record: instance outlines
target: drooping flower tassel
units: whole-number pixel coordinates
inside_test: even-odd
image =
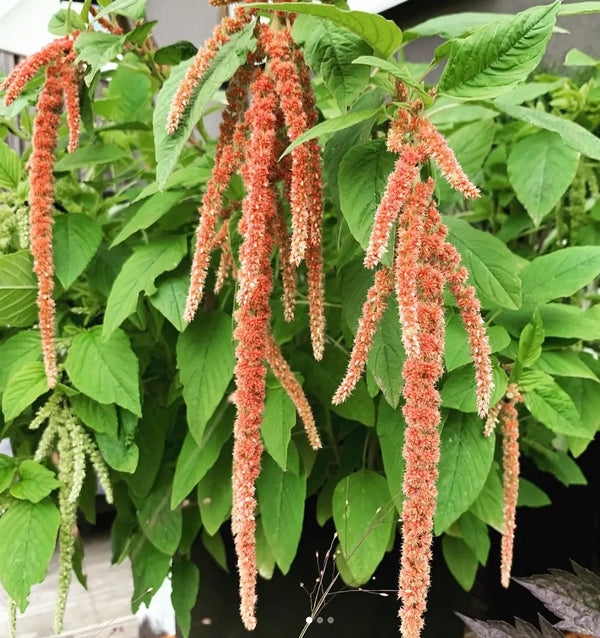
[[[282,285],[283,289],[282,302],[285,321],[290,322],[294,319],[297,289],[296,280],[296,270],[294,265],[290,259],[290,247],[285,217],[283,213],[281,199],[278,202],[278,213],[273,222],[273,229],[275,239],[279,253]]]
[[[75,63],[76,55],[74,51],[71,51],[64,61],[61,70],[63,92],[69,132],[68,152],[71,153],[78,147],[80,131],[80,114],[79,91],[80,75],[77,67]]]
[[[270,335],[267,340],[266,359],[273,372],[294,404],[299,416],[302,421],[311,446],[315,450],[320,449],[322,446],[318,432],[315,423],[313,414],[307,399],[300,384],[284,358],[278,345],[274,337]]]
[[[265,74],[260,72],[251,89],[253,100],[246,116],[251,134],[247,145],[246,158],[242,171],[247,191],[242,207],[242,221],[240,225],[243,241],[240,250],[239,286],[237,294],[238,308],[235,313],[237,325],[233,334],[237,341],[235,374],[237,415],[234,428],[232,529],[234,536],[240,582],[240,612],[245,627],[250,630],[255,628],[256,582],[257,575],[255,529],[255,482],[259,475],[262,447],[260,435],[266,389],[265,384],[265,357],[270,315],[269,298],[272,286],[270,259],[273,242],[270,226],[277,213],[276,194],[270,180],[275,162],[276,138],[276,99],[272,82]]]
[[[385,267],[375,272],[375,280],[367,294],[367,299],[363,306],[362,314],[359,320],[355,339],[346,374],[332,398],[332,403],[336,405],[346,400],[358,382],[367,363],[368,354],[382,317],[387,305],[389,297],[393,290],[393,280],[390,270]]]

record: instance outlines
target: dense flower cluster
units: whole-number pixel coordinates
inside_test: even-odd
[[[399,586],[401,629],[404,638],[418,638],[421,634],[429,584],[433,520],[437,498],[436,484],[440,449],[440,395],[435,386],[442,375],[445,325],[443,291],[447,283],[454,296],[468,336],[477,380],[477,407],[481,417],[487,414],[493,385],[489,344],[474,289],[467,282],[468,272],[460,264],[460,255],[446,239],[447,232],[433,199],[434,183],[432,179],[421,181],[421,166],[433,159],[448,182],[467,197],[476,197],[479,191],[469,181],[443,137],[423,114],[421,102],[415,101],[400,111],[390,127],[387,145],[398,157],[377,210],[364,264],[367,268],[376,268],[385,253],[393,228],[396,223],[395,253],[392,268],[381,267],[375,274],[375,283],[369,291],[359,323],[347,373],[334,396],[334,403],[340,403],[350,394],[366,364],[371,344],[391,293],[395,290],[407,359],[403,368],[405,406],[403,412],[407,426],[403,453],[406,464],[403,487],[405,498],[402,515],[403,542]]]
[[[503,451],[503,524],[501,550],[501,584],[505,587],[509,586],[513,557],[514,538],[516,526],[516,511],[518,499],[520,466],[518,411],[516,405],[524,400],[517,384],[510,383],[503,399],[498,402],[491,410],[486,422],[485,433],[488,437],[492,433],[498,420],[502,421]]]
[[[226,94],[227,100],[216,149],[215,164],[202,201],[184,320],[191,322],[202,300],[212,251],[222,251],[216,277],[216,290],[221,288],[229,270],[237,277],[235,323],[236,354],[234,402],[237,408],[234,437],[232,526],[238,560],[241,617],[247,629],[256,627],[255,483],[259,475],[262,450],[260,432],[266,394],[267,364],[291,398],[304,425],[312,448],[320,448],[321,444],[310,405],[270,331],[270,298],[273,287],[272,252],[277,248],[282,281],[284,316],[287,321],[294,319],[298,266],[305,260],[311,334],[315,358],[322,358],[324,346],[324,317],[321,230],[323,212],[320,149],[316,140],[298,146],[287,156],[278,160],[289,144],[318,121],[308,68],[290,34],[291,21],[282,16],[275,27],[254,20],[257,49],[231,78]],[[167,121],[167,132],[174,133],[186,113],[199,80],[231,36],[255,19],[252,11],[238,9],[233,18],[226,18],[195,57],[175,95]],[[236,171],[241,175],[246,191],[237,230],[242,239],[237,266],[229,240],[232,209],[223,202],[229,182]],[[291,234],[285,212],[289,201]]]
[[[53,173],[60,117],[64,101],[70,135],[68,148],[70,152],[76,149],[79,138],[79,71],[75,60],[76,56],[73,46],[77,33],[57,39],[16,66],[0,87],[6,91],[4,101],[8,106],[21,94],[28,82],[41,68],[45,67],[45,83],[39,96],[32,140],[32,153],[28,163],[30,184],[30,231],[31,251],[34,258],[34,270],[38,279],[38,295],[39,319],[46,374],[49,386],[54,387],[57,381],[57,367],[54,340],[55,306],[53,298],[52,211],[54,200]]]

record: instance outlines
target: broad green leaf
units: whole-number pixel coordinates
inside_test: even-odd
[[[491,149],[495,134],[496,124],[488,118],[483,120],[466,124],[450,134],[448,137],[448,143],[454,152],[459,162],[464,170],[470,178],[478,184],[484,161]]]
[[[34,323],[37,317],[36,297],[37,293],[37,285],[33,269],[33,260],[29,251],[24,250],[15,253],[0,256],[0,325],[18,327],[27,327]]]
[[[189,638],[191,627],[191,613],[196,601],[198,595],[200,576],[198,567],[184,556],[179,555],[174,558],[171,573],[171,584],[172,588],[171,599],[176,618],[177,624],[182,633],[183,638]]]
[[[124,59],[124,64],[120,64],[112,75],[108,89],[105,94],[108,99],[117,98],[115,106],[111,114],[113,119],[119,122],[150,122],[152,115],[152,83],[146,72],[145,68],[132,68]]]
[[[256,556],[258,572],[262,578],[271,579],[273,575],[276,563],[274,555],[270,548],[264,533],[261,516],[256,519]]]
[[[4,343],[0,344],[0,361],[2,362],[0,366],[0,392],[4,391],[7,383],[14,372],[27,363],[40,360],[42,356],[40,332],[36,330],[28,330],[26,331],[20,331],[8,338]]]
[[[284,11],[315,16],[325,19],[338,26],[347,28],[355,33],[377,50],[385,58],[389,57],[400,45],[402,41],[402,33],[398,26],[393,22],[375,14],[358,11],[348,11],[332,5],[318,4],[306,2],[296,2],[293,7],[286,3],[252,3],[253,7],[277,11]]]
[[[112,13],[135,19],[140,19],[144,17],[146,6],[146,0],[115,0],[109,4],[103,3],[104,7],[98,14],[95,19],[97,20]]]
[[[502,95],[501,99],[503,104],[510,104],[517,105],[534,100],[541,96],[551,92],[563,85],[565,80],[559,80],[552,82],[530,82],[515,87]]]
[[[284,574],[288,572],[296,553],[301,534],[304,515],[304,503],[306,496],[306,475],[297,475],[289,471],[284,471],[268,456],[263,456],[261,473],[257,482],[257,491],[263,529],[270,548],[280,569]]]
[[[137,515],[140,526],[146,537],[157,549],[167,554],[174,554],[179,544],[182,533],[182,511],[180,507],[170,509],[171,487],[170,481],[160,481],[143,500]]]
[[[117,146],[104,144],[100,145],[94,145],[91,144],[80,147],[72,153],[64,156],[55,164],[55,171],[67,171],[91,167],[103,164],[107,164],[123,160],[132,160],[130,151]]]
[[[220,533],[217,533],[211,537],[204,528],[202,531],[202,543],[210,555],[215,561],[225,572],[229,573],[227,565],[227,555],[224,541]]]
[[[307,63],[316,74],[321,77],[342,111],[352,104],[363,91],[369,80],[370,68],[353,64],[353,60],[361,56],[372,54],[372,48],[355,34],[337,26],[328,20],[312,16],[304,15],[296,18],[292,32],[293,38],[302,48]]]
[[[0,519],[0,581],[7,593],[17,604],[22,613],[26,610],[31,586],[44,580],[50,560],[54,552],[60,517],[58,510],[51,500],[47,499],[39,503],[34,504],[28,501],[14,502]]]
[[[445,368],[449,372],[466,364],[472,361],[472,357],[468,341],[468,337],[460,316],[458,313],[452,313],[449,318],[446,328],[445,343]],[[510,337],[505,328],[501,326],[492,326],[487,328],[487,332],[492,352],[501,351],[510,344]]]
[[[457,97],[473,99],[481,99],[497,96],[523,81],[535,69],[542,57],[555,25],[559,2],[532,8],[517,14],[508,21],[500,20],[481,27],[465,38],[452,41],[448,62],[440,79],[439,87],[441,91]]]
[[[131,347],[127,333],[117,329],[106,341],[102,337],[102,326],[95,326],[88,331],[79,333],[73,340],[65,363],[65,367],[70,379],[76,388],[91,398],[103,404],[115,403],[129,410],[139,416],[141,412],[138,373],[139,367],[137,358]]]
[[[457,99],[453,99],[441,97],[435,103],[433,107],[428,110],[427,114],[432,123],[439,128],[449,127],[457,124],[494,119],[498,116],[497,111],[478,105],[469,104]]]
[[[138,421],[138,417],[130,411],[121,408],[118,410],[119,428],[117,437],[111,434],[100,433],[96,433],[96,440],[102,456],[109,466],[118,471],[130,474],[134,473],[137,469],[140,454],[139,449],[134,439]]]
[[[0,140],[0,186],[10,189],[16,188],[18,186],[22,172],[21,162],[18,154],[5,143],[4,141]]]
[[[510,14],[506,14],[482,12],[461,12],[432,18],[414,26],[404,31],[405,42],[421,37],[439,36],[449,40],[459,37],[483,26],[488,25],[493,22],[508,22],[513,16]]]
[[[223,447],[217,460],[198,483],[197,492],[198,503],[201,514],[202,523],[207,532],[212,536],[216,534],[221,526],[228,518],[231,510],[232,500],[232,445],[228,444]]]
[[[487,477],[480,494],[470,507],[470,511],[481,520],[489,525],[499,532],[502,532],[503,526],[503,491],[501,478],[496,464],[493,464]]]
[[[353,60],[353,64],[359,64],[377,68],[390,74],[394,77],[402,80],[409,85],[422,90],[422,85],[414,79],[408,70],[407,66],[401,66],[396,62],[390,59],[386,60],[375,56],[365,55],[366,56],[361,56]]]
[[[380,109],[368,109],[370,110],[351,111],[343,115],[326,120],[313,127],[295,139],[286,149],[281,157],[285,156],[295,148],[306,141],[349,128],[355,125],[375,117],[380,111]]]
[[[403,384],[402,370],[406,357],[402,343],[402,332],[395,297],[391,296],[376,333],[373,339],[373,343],[369,353],[368,364],[368,369],[389,404],[394,408],[398,406],[401,396]]]
[[[543,129],[554,132],[561,136],[566,145],[584,155],[593,159],[600,160],[600,139],[582,126],[564,118],[536,109],[514,105],[499,99],[495,103],[498,108],[512,118],[523,121]]]
[[[188,495],[213,466],[217,460],[223,446],[232,434],[235,411],[232,405],[224,401],[209,421],[203,433],[201,441],[197,443],[191,432],[187,434],[178,457],[173,482],[173,487],[171,499],[171,508],[177,507]]]
[[[404,497],[402,488],[405,464],[403,456],[404,440],[406,425],[402,413],[399,409],[394,409],[385,401],[380,401],[376,429],[382,456],[386,479],[389,491],[396,506],[397,511],[401,514]]]
[[[261,432],[266,450],[284,472],[287,468],[287,458],[288,448],[291,438],[291,431],[296,422],[296,408],[283,387],[267,388],[267,393],[261,428]]]
[[[467,545],[463,539],[445,534],[442,540],[442,549],[444,557],[450,571],[459,584],[465,591],[469,591],[472,587],[474,583],[478,567],[478,561],[476,556],[472,549]]]
[[[203,75],[176,132],[169,134],[166,129],[167,118],[173,98],[192,61],[187,60],[173,68],[169,77],[162,87],[157,97],[153,121],[154,139],[157,165],[156,172],[156,180],[161,190],[165,185],[166,181],[177,163],[180,153],[202,115],[208,102],[223,83],[227,82],[241,65],[245,63],[249,51],[254,49],[255,43],[253,35],[255,25],[251,23],[239,32],[232,35],[227,43],[220,47],[210,66]]]
[[[352,147],[344,156],[340,164],[338,180],[341,210],[351,232],[363,249],[367,249],[376,211],[386,186],[388,178],[394,167],[396,160],[396,156],[386,150],[385,142],[381,140],[375,140]],[[383,261],[389,265],[391,258],[389,251]]]
[[[394,524],[395,518],[389,491],[384,477],[370,470],[360,470],[342,479],[337,485],[334,491],[332,505],[334,521],[344,559],[355,583],[360,584],[367,582],[374,572],[384,555]]]
[[[537,227],[546,215],[550,213],[572,182],[579,164],[579,153],[565,144],[558,134],[547,131],[540,131],[523,138],[514,145],[508,157],[507,166],[509,179],[519,200],[523,205]]]
[[[48,31],[54,35],[63,36],[71,32],[75,29],[80,30],[85,29],[86,25],[83,19],[76,11],[69,9],[59,9],[51,18],[48,24]],[[67,15],[70,26],[67,29]]]
[[[539,312],[536,310],[533,314],[532,321],[525,326],[519,339],[517,361],[520,368],[525,367],[530,367],[538,360],[542,353],[542,347],[545,337],[543,326]]]
[[[598,66],[599,61],[580,50],[575,48],[568,50],[564,62],[564,66]]]
[[[476,229],[463,220],[453,217],[445,217],[444,220],[449,229],[449,240],[457,249],[461,255],[462,263],[467,267],[470,277],[470,281],[475,287],[483,307],[488,308],[495,308],[518,309],[521,304],[521,283],[518,272],[520,263],[502,241],[490,234]]]
[[[593,281],[600,274],[600,246],[575,246],[566,248],[535,258],[521,271],[521,278],[523,290],[523,304],[529,306],[540,304],[562,297],[568,297]]]
[[[590,431],[588,424],[582,421],[571,397],[547,374],[538,370],[530,370],[522,373],[519,378],[519,385],[523,392],[525,405],[532,415],[553,431],[562,434],[589,438],[595,433]]]
[[[545,492],[533,483],[521,477],[519,479],[519,487],[518,506],[523,507],[542,507],[551,504],[551,500]]]
[[[9,379],[2,397],[2,410],[7,421],[12,420],[27,408],[32,405],[34,401],[49,390],[43,363],[35,361],[30,361],[18,369]]]
[[[154,55],[155,62],[162,65],[167,64],[173,66],[196,55],[198,51],[197,47],[191,42],[184,40],[180,40],[172,44],[161,48],[156,51]]]
[[[536,368],[553,376],[564,377],[571,377],[585,379],[590,379],[596,382],[600,383],[600,379],[586,364],[579,356],[577,352],[566,350],[564,351],[548,351],[542,352],[541,356],[536,363]]]
[[[458,525],[464,541],[475,554],[479,563],[485,566],[489,554],[490,544],[491,546],[487,525],[473,514],[469,510],[459,518]]]
[[[552,450],[541,445],[528,449],[528,455],[532,458],[539,469],[552,474],[557,479],[566,486],[573,485],[587,485],[586,478],[577,464],[567,453],[561,450]]]
[[[439,465],[438,490],[438,499],[434,522],[435,535],[439,535],[468,510],[481,492],[493,461],[495,443],[494,436],[485,437],[481,420],[474,415],[451,411],[445,421],[441,435],[441,453]]]
[[[559,8],[558,15],[562,17],[567,16],[587,14],[600,12],[600,2],[594,1],[585,1],[581,2],[571,2],[567,4],[564,4]]]
[[[10,485],[16,473],[17,467],[15,459],[12,457],[4,454],[0,454],[0,493],[5,491]]]
[[[145,200],[140,207],[112,241],[111,248],[119,244],[139,230],[145,229],[153,224],[182,200],[185,195],[185,191],[167,191],[150,196]]]
[[[477,412],[476,401],[476,385],[474,369],[472,365],[465,365],[450,372],[447,376],[441,391],[442,406],[468,413],[473,413]],[[498,366],[494,365],[492,370],[493,376],[494,388],[492,394],[490,405],[493,405],[501,399],[507,389],[508,379],[504,370]]]
[[[19,466],[18,472],[19,480],[12,485],[10,489],[10,494],[14,497],[20,500],[25,500],[35,503],[39,503],[54,490],[62,484],[55,478],[55,473],[36,462],[28,459],[23,461]]]
[[[235,359],[233,350],[232,317],[216,311],[209,314],[201,314],[179,337],[177,343],[177,366],[180,372],[190,431],[198,444],[202,442],[204,430],[209,420],[222,400],[233,374]]]
[[[78,418],[86,425],[98,433],[105,434],[114,438],[118,438],[118,428],[119,426],[116,408],[114,404],[103,404],[93,400],[83,394],[78,394],[70,398],[70,404]]]
[[[56,275],[64,288],[68,289],[85,269],[95,254],[101,242],[102,236],[101,226],[91,218],[84,214],[70,213],[56,216],[53,231],[53,250]]]
[[[156,293],[149,298],[150,303],[169,320],[178,331],[182,332],[186,329],[187,325],[183,318],[190,280],[188,271],[182,274],[169,275],[159,280]]]
[[[137,306],[139,293],[144,292],[150,296],[157,292],[153,282],[158,276],[177,267],[187,251],[187,244],[184,236],[169,236],[140,247],[127,259],[113,284],[110,294],[107,301],[102,333],[105,338],[109,337],[121,324],[128,317],[134,312]]]
[[[130,557],[131,561],[134,587],[132,598],[132,612],[136,612],[142,603],[147,605],[166,579],[170,570],[172,556],[157,549],[145,536],[138,534],[132,538],[130,546]]]

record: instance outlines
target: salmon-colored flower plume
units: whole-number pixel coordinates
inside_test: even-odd
[[[80,131],[80,113],[79,92],[80,76],[79,71],[75,63],[76,55],[74,51],[71,51],[64,61],[61,68],[62,83],[69,135],[68,152],[72,152],[78,147]]]

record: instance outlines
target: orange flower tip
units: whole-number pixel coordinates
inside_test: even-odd
[[[367,252],[363,263],[365,268],[370,269],[374,269],[378,264],[380,260],[377,255],[372,254],[371,252]]]

